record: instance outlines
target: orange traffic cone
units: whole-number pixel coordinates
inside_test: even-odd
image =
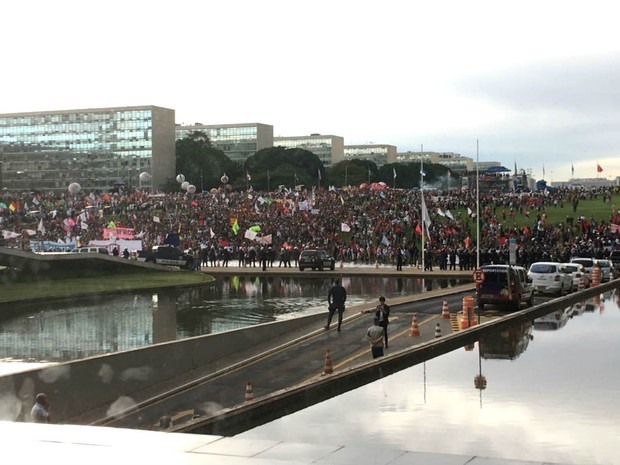
[[[440,323],[438,323],[436,324],[435,333],[435,338],[438,338],[442,336],[441,331]]]
[[[411,330],[410,328],[409,336],[420,336],[420,332],[417,320],[417,315],[418,314],[414,313],[412,319]]]
[[[330,351],[328,348],[326,351],[324,369],[323,375],[329,374],[333,373],[333,367],[331,358]]]
[[[443,300],[442,310],[441,317],[443,319],[450,319],[450,316],[448,304],[447,300]]]
[[[244,400],[245,402],[249,402],[254,400],[252,384],[249,382],[247,382],[245,390],[245,395]]]

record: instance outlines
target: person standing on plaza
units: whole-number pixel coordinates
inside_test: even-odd
[[[373,359],[384,355],[384,346],[383,342],[384,336],[384,332],[383,328],[379,324],[379,320],[375,317],[373,321],[373,325],[368,328],[366,337],[371,347],[371,352]]]
[[[333,284],[328,293],[328,309],[329,311],[327,323],[324,329],[329,330],[332,318],[335,312],[338,311],[338,331],[340,333],[347,295],[346,289],[342,285],[339,279],[336,279]]]
[[[396,270],[398,271],[402,271],[403,261],[403,252],[402,248],[398,247],[396,253]]]
[[[36,401],[34,405],[31,410],[31,417],[33,422],[38,423],[51,423],[50,406],[47,397],[44,393],[39,393],[36,397]]]
[[[375,316],[378,322],[378,325],[383,328],[383,332],[385,344],[385,348],[388,348],[388,327],[389,321],[390,307],[385,303],[386,299],[382,295],[379,299],[379,304],[376,308],[375,312]]]

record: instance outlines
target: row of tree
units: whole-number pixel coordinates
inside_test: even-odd
[[[206,134],[197,131],[176,142],[176,163],[177,173],[182,173],[188,181],[195,185],[198,192],[228,184],[235,190],[251,188],[262,191],[271,191],[281,186],[292,187],[302,185],[307,188],[333,186],[358,186],[364,183],[385,182],[389,187],[406,188],[419,187],[422,179],[422,167],[419,162],[388,164],[378,167],[374,162],[354,159],[340,162],[326,170],[318,156],[307,150],[296,148],[273,147],[260,150],[246,160],[243,165],[233,161],[221,150],[214,147]],[[450,181],[451,171],[444,165],[427,163],[423,165],[424,175],[424,184],[443,188]],[[168,188],[175,191],[179,185],[171,179]]]

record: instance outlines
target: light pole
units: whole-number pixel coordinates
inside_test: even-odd
[[[476,173],[476,194],[477,198],[476,207],[476,225],[477,223],[476,232],[476,244],[477,248],[476,263],[476,268],[479,269],[480,267],[480,212],[479,178],[479,141],[478,138],[476,142],[477,144]]]

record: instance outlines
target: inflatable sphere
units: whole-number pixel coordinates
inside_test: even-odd
[[[223,184],[224,184],[228,183],[229,179],[228,176],[224,175],[220,178],[220,179]]]
[[[193,194],[196,192],[196,188],[195,186],[190,184],[191,185],[188,185],[186,190],[187,190],[188,193]]]
[[[142,172],[141,174],[140,172],[139,178],[140,182],[147,183],[151,180],[151,176],[150,173],[146,172]]]
[[[183,190],[187,190],[187,189],[190,184],[188,181],[184,181],[181,185],[181,187]]]
[[[73,182],[68,187],[68,189],[69,193],[74,194],[76,194],[80,192],[81,188],[80,184]]]
[[[176,178],[176,181],[179,183],[183,183],[185,180],[185,176],[182,174],[178,174]]]

